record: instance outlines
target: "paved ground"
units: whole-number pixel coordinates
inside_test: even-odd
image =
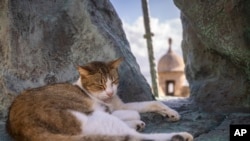
[[[172,101],[164,102],[171,107],[179,111],[182,117],[181,121],[177,122],[169,123],[162,117],[158,115],[152,113],[148,114],[142,114],[142,118],[146,123],[146,129],[143,131],[146,133],[159,133],[174,132],[185,131],[189,132],[194,135],[196,141],[229,141],[229,124],[250,124],[250,113],[242,113],[220,114],[200,112],[197,107],[197,109],[189,109],[189,101],[185,100],[181,100],[177,101],[173,100]],[[6,134],[3,121],[0,121],[0,141],[12,141]]]

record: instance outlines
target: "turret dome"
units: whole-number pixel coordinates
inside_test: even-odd
[[[172,40],[170,37],[168,41],[169,45],[169,48],[166,54],[164,54],[161,58],[158,63],[158,71],[159,73],[164,72],[178,71],[182,71],[183,73],[184,69],[184,62],[182,58],[183,57],[181,57],[173,51],[172,50],[171,43],[172,45]]]

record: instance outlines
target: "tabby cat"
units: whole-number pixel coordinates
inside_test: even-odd
[[[173,139],[177,139],[180,141],[193,141],[193,136],[186,132],[152,134],[146,134],[140,133],[135,130],[142,130],[146,124],[140,120],[139,113],[150,112],[155,112],[160,114],[165,117],[170,121],[177,121],[181,118],[178,113],[160,102],[156,101],[143,102],[123,103],[116,93],[119,82],[118,68],[122,60],[121,58],[108,62],[97,61],[89,63],[84,66],[80,66],[77,68],[80,75],[79,79],[73,84],[66,83],[56,84],[30,89],[23,92],[15,98],[10,108],[6,127],[8,132],[14,140],[19,141],[140,141],[142,140],[169,141]]]

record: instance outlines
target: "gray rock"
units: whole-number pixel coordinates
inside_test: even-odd
[[[191,91],[191,96],[195,105],[207,111],[214,112],[222,112],[220,111],[229,112],[250,112],[250,64],[249,33],[250,19],[249,21],[250,9],[250,1],[212,0],[208,1],[192,0],[187,1],[183,0],[173,0],[179,9],[180,8],[182,15],[181,17],[183,26],[183,37],[182,46],[184,58],[186,65],[185,69],[187,78],[189,82]]]
[[[0,122],[0,141],[12,141],[11,137],[7,135],[9,134],[6,133],[5,127],[5,123],[1,121]]]

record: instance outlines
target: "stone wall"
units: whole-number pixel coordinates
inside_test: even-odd
[[[151,90],[145,79],[142,75],[134,57],[131,52],[130,47],[123,30],[121,21],[118,17],[113,7],[108,0],[56,0],[1,0],[0,3],[0,77],[0,117],[5,117],[8,106],[16,95],[23,90],[26,89],[40,86],[58,82],[73,82],[78,78],[78,74],[76,70],[76,65],[81,65],[87,62],[97,60],[107,61],[119,57],[124,57],[124,61],[119,69],[121,80],[119,90],[119,94],[125,102],[132,101],[153,100]]]
[[[207,1],[197,0],[173,0],[179,9],[180,8],[182,15],[181,17],[183,26],[183,36],[182,47],[186,66],[185,70],[191,89],[191,97],[195,103],[195,106],[207,111],[219,112],[224,111],[230,112],[235,111],[241,111],[250,112],[250,47],[249,49],[250,41],[250,1],[242,0],[211,0]]]

